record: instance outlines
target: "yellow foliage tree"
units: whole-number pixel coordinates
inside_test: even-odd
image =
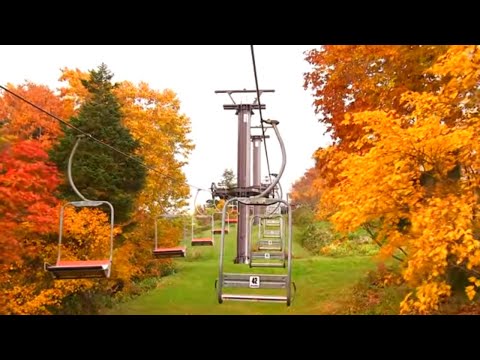
[[[59,81],[66,82],[69,84],[67,86],[60,88],[60,96],[65,102],[69,103],[74,110],[78,110],[82,103],[88,99],[91,95],[85,86],[83,86],[82,81],[87,81],[89,78],[89,72],[84,72],[77,68],[75,70],[67,68],[63,68]]]
[[[425,71],[426,75],[442,79],[444,86],[434,92],[405,91],[400,100],[405,112],[378,110],[346,113],[340,126],[362,128],[362,135],[348,144],[350,151],[342,151],[336,146],[317,152],[318,157],[328,155],[330,162],[326,167],[335,167],[330,173],[337,186],[326,188],[321,201],[328,205],[330,218],[339,231],[351,231],[358,227],[375,225],[374,238],[382,246],[381,255],[386,257],[394,255],[402,260],[403,278],[411,290],[401,304],[401,313],[414,313],[425,314],[437,310],[442,300],[450,296],[456,284],[451,273],[460,271],[470,283],[464,289],[469,298],[473,299],[480,284],[480,225],[478,216],[480,187],[480,119],[478,115],[478,82],[480,78],[480,53],[477,46],[453,46]]]
[[[125,117],[125,126],[129,128],[132,134],[141,144],[139,151],[147,165],[158,170],[155,172],[149,171],[146,184],[139,197],[139,206],[148,208],[155,215],[160,215],[170,209],[174,209],[186,205],[185,199],[189,194],[189,188],[184,174],[180,168],[187,163],[186,159],[194,147],[187,135],[190,133],[190,119],[180,112],[180,102],[173,91],[169,90],[159,91],[150,88],[147,84],[142,82],[137,86],[129,82],[122,82],[118,87],[117,92]]]
[[[110,230],[109,215],[96,208],[82,208],[79,212],[69,206],[65,208],[64,221],[64,240],[62,240],[62,257],[66,260],[108,259],[110,251]],[[122,232],[119,227],[114,227],[114,237]]]
[[[7,272],[3,273],[1,277],[2,296],[0,298],[0,313],[7,314],[49,314],[57,312],[64,299],[70,295],[90,290],[95,288],[106,290],[107,285],[97,281],[83,279],[63,281],[54,281],[49,273],[43,271],[43,263],[46,261],[50,263],[55,262],[58,249],[56,236],[47,235],[42,237],[32,232],[29,239],[28,247],[22,254],[21,261],[17,261],[11,264]],[[73,207],[67,207],[65,211],[64,236],[62,250],[62,259],[80,260],[89,259],[99,259],[108,258],[110,242],[110,227],[107,215],[99,210],[86,208],[77,212]],[[114,235],[120,234],[120,228],[114,228]],[[55,221],[58,223],[58,216]]]
[[[226,201],[223,199],[219,199],[219,200],[215,202],[215,211],[218,212],[222,212]]]

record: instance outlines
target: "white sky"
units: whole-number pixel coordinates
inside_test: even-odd
[[[227,94],[215,94],[214,90],[242,89],[255,90],[255,84],[250,45],[41,45],[0,45],[0,84],[12,83],[19,84],[26,80],[47,85],[54,89],[59,87],[60,68],[66,67],[89,71],[104,62],[114,74],[113,81],[147,82],[152,88],[161,90],[169,88],[176,92],[181,102],[181,111],[190,118],[192,125],[191,138],[196,146],[190,158],[188,165],[184,168],[189,184],[208,189],[212,182],[218,182],[225,168],[232,168],[236,175],[237,143],[237,117],[234,110],[223,110],[223,105],[232,103]],[[303,90],[303,73],[311,69],[304,59],[303,51],[319,47],[319,45],[255,45],[254,50],[260,89],[274,89],[276,93],[266,93],[261,96],[261,102],[267,106],[262,112],[264,119],[275,119],[280,121],[279,129],[286,147],[287,163],[281,182],[284,192],[289,191],[293,182],[299,178],[313,163],[312,154],[319,147],[329,143],[329,139],[323,135],[324,127],[317,122],[312,104],[313,98],[309,90]],[[267,131],[267,145],[271,173],[278,173],[281,162],[280,149],[272,129]],[[232,94],[236,102],[252,102],[256,95]],[[267,174],[265,155],[262,147],[262,180]],[[206,192],[200,192],[197,203],[203,203],[210,195]],[[260,126],[259,115],[256,110],[251,125]],[[252,133],[258,134],[260,129],[252,129]],[[195,195],[196,190],[192,189],[190,194]]]

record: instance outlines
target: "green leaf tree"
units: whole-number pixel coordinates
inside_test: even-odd
[[[146,175],[146,169],[139,163],[105,146],[86,138],[79,145],[75,154],[72,167],[72,174],[76,187],[87,198],[94,200],[105,200],[111,202],[115,209],[115,222],[123,222],[127,220],[132,211],[136,196],[144,186]],[[88,80],[82,80],[83,85],[90,95],[87,101],[81,105],[77,116],[70,118],[70,124],[125,153],[135,155],[139,147],[139,143],[133,138],[130,132],[123,124],[123,116],[119,102],[113,91],[116,85],[111,82],[113,75],[103,62],[97,69],[89,72],[90,76]],[[51,158],[58,166],[66,175],[69,155],[76,141],[77,131],[71,128],[64,127],[65,135],[50,153]],[[66,181],[60,189],[64,198],[70,200],[79,198]],[[142,162],[142,157],[136,156]]]
[[[234,173],[232,169],[225,169],[222,175],[222,179],[221,180],[218,184],[219,186],[223,186],[229,189],[235,188],[237,186],[236,182],[236,178]]]

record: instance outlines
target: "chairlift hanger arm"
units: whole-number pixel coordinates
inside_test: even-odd
[[[197,189],[197,190],[196,194],[194,198],[193,209],[193,214],[195,215],[197,208],[196,209],[197,203],[197,198],[200,191],[210,192],[212,194],[212,198],[214,198],[213,195],[214,194],[213,191],[216,187],[214,183],[212,183],[212,186],[210,191],[209,191],[202,189]],[[203,211],[202,213],[198,213],[201,215],[204,215]]]
[[[72,188],[77,195],[84,201],[92,201],[85,198],[76,187],[73,181],[72,174],[72,164],[74,155],[79,144],[81,139],[85,137],[85,135],[77,135],[77,139],[73,148],[70,154],[68,162],[68,176],[69,182]]]
[[[284,143],[277,126],[278,126],[279,122],[280,121],[274,120],[263,120],[263,122],[268,124],[272,126],[275,132],[275,133],[280,145],[282,156],[282,162],[280,170],[278,174],[275,178],[273,182],[260,194],[254,197],[260,198],[258,197],[263,197],[270,193],[271,190],[279,183],[280,179],[283,174],[286,164],[286,152]]]

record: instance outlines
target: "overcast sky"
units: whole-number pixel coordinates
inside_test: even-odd
[[[192,131],[190,136],[196,147],[192,154],[188,165],[184,168],[189,184],[208,189],[211,183],[219,181],[225,168],[231,168],[236,174],[237,144],[237,118],[233,110],[223,110],[223,104],[232,103],[227,94],[215,94],[214,90],[239,89],[255,89],[255,84],[250,45],[47,45],[0,45],[0,82],[3,86],[8,83],[19,84],[26,80],[47,85],[54,89],[59,87],[60,68],[66,67],[89,71],[104,62],[114,74],[114,81],[128,80],[137,83],[144,80],[154,89],[170,88],[177,93],[181,103],[181,111],[191,119]],[[324,127],[317,120],[312,104],[313,98],[309,90],[303,90],[303,73],[311,69],[304,59],[303,51],[319,47],[319,45],[254,45],[259,85],[261,89],[274,89],[276,93],[264,93],[261,98],[267,109],[262,111],[263,117],[280,120],[279,129],[286,147],[287,163],[281,182],[284,192],[289,191],[291,186],[313,163],[312,154],[318,147],[328,145],[329,139],[323,135]],[[281,164],[280,148],[272,130],[268,130],[267,144],[271,173],[277,173]],[[253,102],[255,95],[232,95],[237,102]],[[262,150],[262,180],[267,174],[265,155]],[[252,119],[252,126],[260,126],[259,115],[257,110]],[[197,199],[202,204],[210,195],[202,191]],[[252,129],[252,133],[258,134],[259,129]],[[191,193],[195,196],[196,190],[192,188]]]

